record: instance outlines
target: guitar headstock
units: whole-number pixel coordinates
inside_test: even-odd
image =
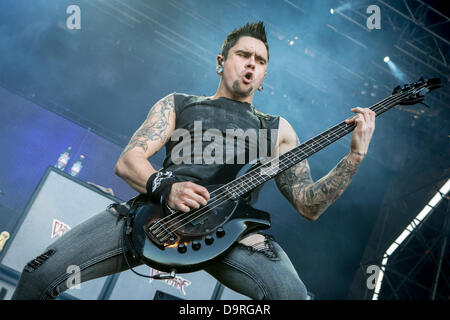
[[[425,94],[432,90],[436,89],[441,87],[441,80],[438,78],[433,78],[426,80],[422,77],[416,83],[408,84],[402,86],[398,86],[393,90],[393,95],[402,94],[406,94],[406,97],[400,100],[398,104],[403,105],[412,105],[420,102],[424,100]]]

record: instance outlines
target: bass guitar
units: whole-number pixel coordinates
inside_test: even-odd
[[[179,273],[193,272],[201,269],[208,263],[225,253],[238,241],[252,231],[270,228],[270,217],[268,213],[254,208],[247,203],[246,197],[251,191],[282,172],[307,158],[353,131],[355,127],[354,123],[348,124],[343,121],[285,153],[263,164],[259,164],[251,168],[237,178],[226,184],[205,186],[210,193],[210,199],[207,205],[186,213],[162,207],[157,204],[149,202],[136,209],[133,224],[134,236],[133,240],[137,245],[139,253],[146,264],[164,272]],[[396,87],[390,96],[370,107],[378,116],[397,105],[411,105],[421,102],[427,92],[440,87],[441,81],[437,78],[426,80],[422,78],[416,83]]]

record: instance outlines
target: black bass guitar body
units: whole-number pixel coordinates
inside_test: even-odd
[[[227,252],[241,238],[252,231],[270,228],[270,217],[269,213],[251,207],[243,198],[231,199],[224,196],[215,198],[221,199],[211,201],[205,206],[187,213],[179,212],[175,213],[154,203],[147,203],[137,209],[133,225],[133,241],[140,250],[141,257],[146,264],[161,271],[170,272],[174,270],[178,273],[194,272],[203,268],[209,262]],[[220,185],[206,186],[213,199],[214,193],[220,193]]]

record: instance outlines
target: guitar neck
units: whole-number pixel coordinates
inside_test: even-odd
[[[354,123],[348,124],[344,121],[310,139],[280,156],[273,159],[251,170],[242,176],[228,183],[225,187],[229,198],[236,199],[261,185],[287,169],[304,160],[353,131],[355,127]],[[401,94],[397,94],[388,97],[369,108],[378,116],[398,104],[400,100],[405,96]]]

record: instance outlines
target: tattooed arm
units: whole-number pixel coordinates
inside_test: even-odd
[[[374,130],[374,123],[375,115],[368,109],[355,108],[351,110],[359,114],[354,117],[345,121],[348,123],[355,122],[357,126],[352,136],[350,152],[326,175],[317,181],[313,182],[307,160],[301,162],[288,169],[276,176],[275,180],[278,187],[282,193],[301,215],[311,221],[315,221],[328,207],[342,195],[350,183],[366,153]],[[300,144],[298,138],[293,129],[286,120],[281,119],[280,124],[280,139],[278,152],[282,154]]]
[[[115,168],[115,173],[129,184],[132,188],[141,193],[146,193],[146,183],[149,177],[156,171],[152,166],[148,160],[152,156],[163,147],[170,137],[175,127],[174,95],[170,94],[156,103],[149,112],[146,119],[134,134],[117,161]]]

